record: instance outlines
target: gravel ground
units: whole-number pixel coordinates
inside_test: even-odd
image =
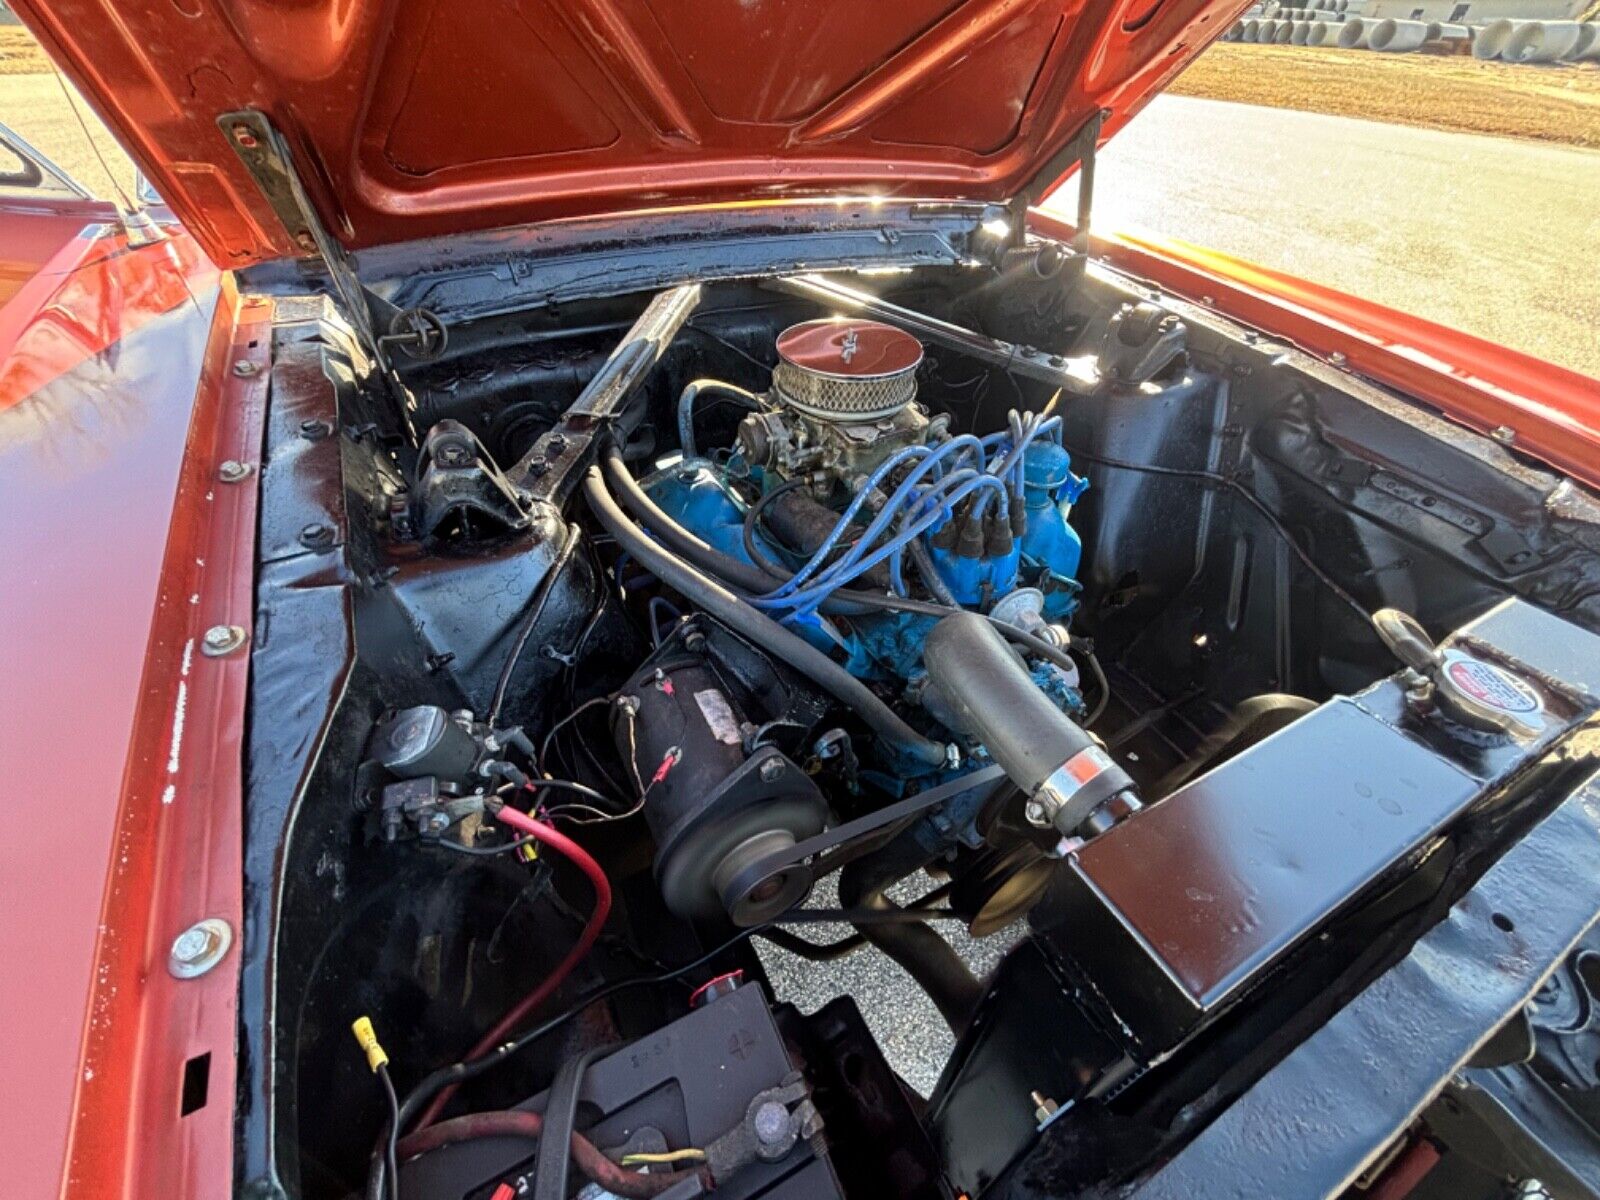
[[[926,995],[897,964],[869,946],[833,963],[813,963],[781,950],[759,938],[755,941],[779,1000],[789,1000],[808,1015],[839,995],[852,995],[891,1066],[921,1095],[928,1095],[954,1045],[953,1035]],[[1026,928],[1020,922],[980,940],[968,937],[963,926],[953,921],[933,924],[981,978],[993,970],[1007,950],[1023,937]],[[903,904],[932,889],[934,881],[920,874],[891,889],[889,895]],[[842,925],[798,926],[800,935],[820,944],[844,936],[851,930]],[[832,878],[821,883],[807,902],[808,907],[829,908],[838,905]]]

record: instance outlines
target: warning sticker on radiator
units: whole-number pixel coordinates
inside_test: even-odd
[[[1542,707],[1536,692],[1524,682],[1505,670],[1477,659],[1465,657],[1454,657],[1445,668],[1452,682],[1465,693],[1488,707],[1511,713],[1533,713]]]
[[[705,689],[694,693],[694,698],[712,733],[719,741],[729,745],[740,745],[742,740],[737,720],[725,696],[718,689]]]

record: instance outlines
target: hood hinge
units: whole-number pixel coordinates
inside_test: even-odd
[[[430,314],[404,313],[363,287],[345,250],[325,229],[295,168],[292,152],[285,138],[260,110],[247,109],[221,114],[216,122],[295,244],[317,258],[331,282],[333,299],[396,403],[412,444],[418,442],[409,395],[395,372],[388,351],[394,345],[416,358],[431,358],[443,350],[444,330]]]

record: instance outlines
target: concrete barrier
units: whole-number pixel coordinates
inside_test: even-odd
[[[1341,49],[1364,49],[1373,24],[1357,17],[1347,19],[1340,27],[1337,44]]]
[[[1580,25],[1580,37],[1578,42],[1562,61],[1576,62],[1589,61],[1600,61],[1600,23],[1586,22]]]
[[[1307,41],[1307,46],[1332,48],[1337,46],[1339,34],[1342,28],[1341,23],[1315,22]]]
[[[1315,23],[1308,20],[1292,22],[1291,39],[1291,45],[1305,46],[1311,31]]]
[[[1517,63],[1545,63],[1556,62],[1575,49],[1583,35],[1580,23],[1572,21],[1531,21],[1519,28],[1507,43],[1502,53],[1505,61]]]
[[[1473,42],[1473,56],[1481,60],[1494,60],[1502,57],[1508,43],[1515,34],[1520,26],[1527,22],[1503,18],[1487,24],[1480,29]]]
[[[1238,40],[1245,43],[1255,43],[1258,39],[1260,29],[1264,22],[1257,18],[1251,18],[1243,22],[1240,36]]]
[[[1285,20],[1277,22],[1273,38],[1273,44],[1280,45],[1287,45],[1291,44],[1295,22]]]
[[[1420,21],[1385,19],[1375,26],[1368,37],[1368,47],[1375,51],[1395,53],[1413,51],[1419,48],[1427,41],[1428,24]]]

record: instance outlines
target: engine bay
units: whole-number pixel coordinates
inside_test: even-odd
[[[832,1197],[1126,1194],[1410,949],[1591,766],[1600,662],[1600,505],[1583,489],[1432,413],[1045,240],[941,265],[699,278],[531,304],[440,270],[401,282],[382,364],[314,297],[279,301],[263,480],[245,851],[253,898],[242,979],[243,1175],[305,1198]],[[908,1019],[860,993],[805,1013],[774,987],[758,944],[815,964],[879,955],[924,992],[955,1046],[928,1094],[906,1085],[873,1033]],[[938,930],[945,926],[1010,947],[982,978]]]

